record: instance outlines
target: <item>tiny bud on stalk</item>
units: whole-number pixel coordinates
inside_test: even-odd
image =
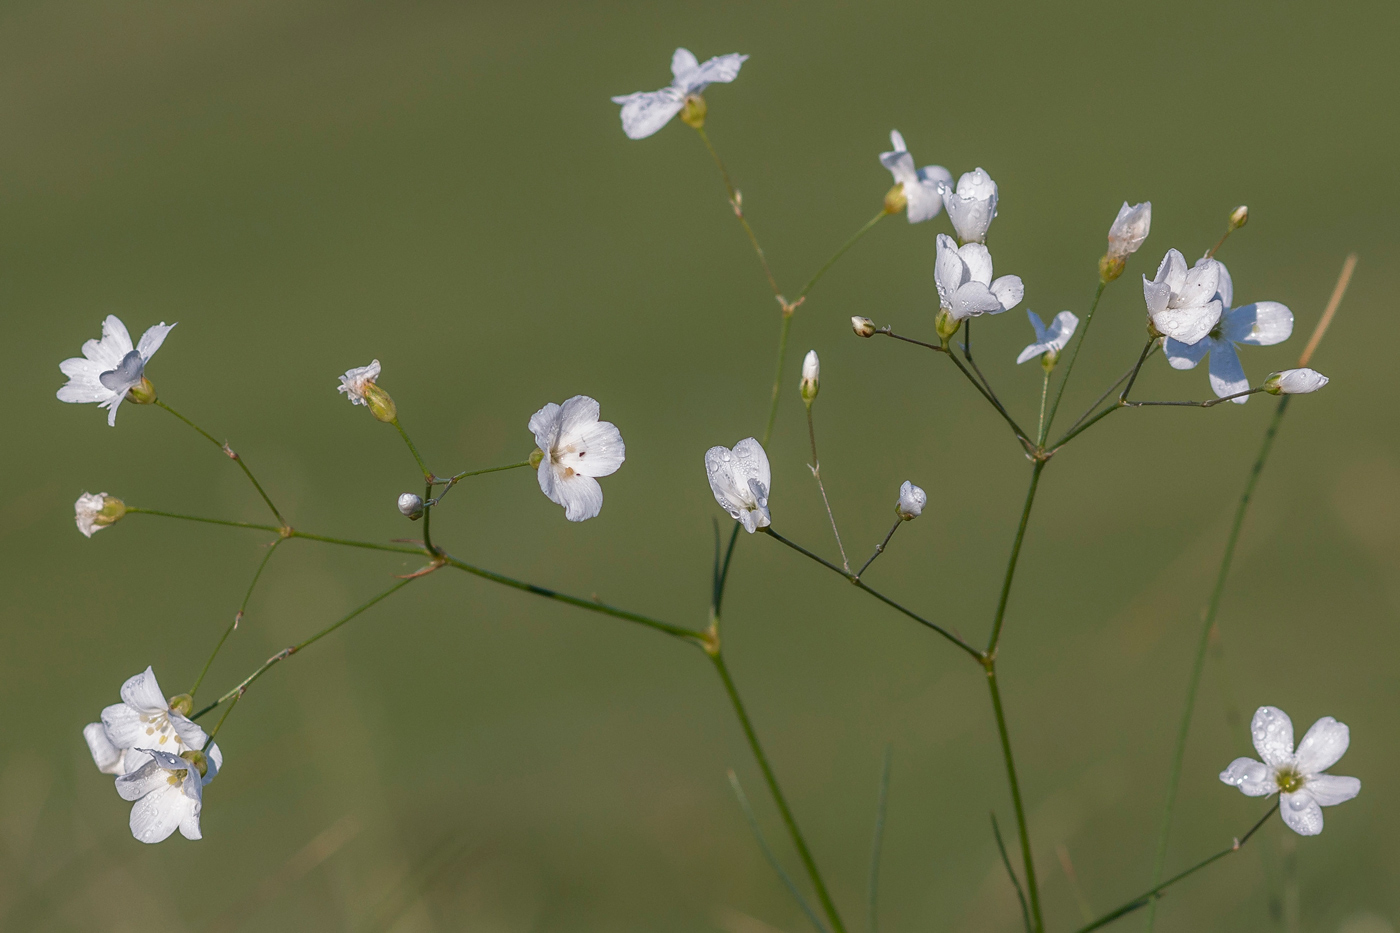
[[[1272,373],[1263,384],[1264,391],[1273,395],[1307,394],[1317,391],[1329,383],[1329,378],[1312,369],[1304,368]]]
[[[819,392],[820,365],[818,356],[814,350],[808,352],[803,363],[800,387],[800,393],[803,400],[809,407]]]
[[[129,389],[126,396],[127,400],[139,404],[150,404],[155,402],[157,397],[153,384],[144,375],[138,383]]]
[[[417,520],[423,516],[424,503],[421,497],[413,493],[406,493],[399,495],[397,502],[398,510],[411,520]]]
[[[895,511],[901,520],[910,521],[919,516],[928,502],[925,490],[907,481],[901,485]]]
[[[1242,204],[1231,213],[1229,221],[1229,226],[1232,231],[1245,225],[1248,220],[1248,207]]]
[[[1130,206],[1125,200],[1109,230],[1107,253],[1100,259],[1099,270],[1101,281],[1106,284],[1121,276],[1128,257],[1138,250],[1150,232],[1151,218],[1151,202],[1145,202]]]
[[[897,183],[884,195],[884,214],[895,214],[905,210],[908,203],[907,197],[904,192],[902,183]]]
[[[851,319],[852,328],[856,335],[867,339],[876,333],[876,327],[874,323],[871,319],[861,316],[853,316]]]
[[[378,420],[384,423],[394,423],[397,418],[397,412],[395,404],[389,394],[375,383],[371,382],[366,384],[363,392],[364,400],[372,415]]]
[[[680,116],[684,123],[698,130],[703,128],[707,112],[707,105],[703,97],[698,94],[691,94],[686,97]]]

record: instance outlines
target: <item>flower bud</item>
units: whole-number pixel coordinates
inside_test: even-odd
[[[169,698],[168,704],[169,709],[184,716],[188,716],[192,710],[193,704],[193,697],[189,694],[180,694]]]
[[[1149,234],[1151,221],[1151,202],[1143,202],[1132,206],[1124,202],[1108,233],[1108,249],[1100,264],[1101,281],[1110,282],[1121,275],[1127,258],[1138,250]]]
[[[919,516],[927,503],[927,496],[924,490],[906,480],[900,487],[898,499],[895,510],[900,519],[904,521],[910,521]]]
[[[539,448],[537,447],[529,454],[528,461],[531,468],[537,468],[544,459],[544,452]]]
[[[398,510],[411,520],[416,520],[423,516],[424,503],[421,497],[413,493],[407,492],[399,496],[397,502]]]
[[[1277,395],[1308,394],[1316,391],[1328,384],[1329,378],[1311,369],[1303,368],[1273,373],[1264,382],[1264,389],[1268,394]]]
[[[707,112],[707,105],[703,97],[698,94],[690,94],[686,96],[680,116],[686,124],[698,130],[703,128]]]
[[[818,394],[819,388],[820,367],[818,355],[812,350],[806,354],[803,362],[800,386],[800,393],[804,402],[809,406]]]
[[[124,516],[127,509],[121,500],[104,492],[97,494],[83,493],[75,503],[75,520],[80,531],[89,538],[98,530],[114,523]]]
[[[1248,219],[1248,207],[1245,205],[1241,205],[1232,212],[1229,219],[1229,227],[1231,231],[1239,228],[1245,225]]]
[[[189,762],[194,769],[198,772],[201,777],[207,776],[208,770],[208,761],[206,756],[203,752],[193,749],[189,749],[181,753],[179,757]]]
[[[873,336],[876,331],[876,327],[873,321],[867,317],[859,316],[852,316],[851,322],[854,331],[857,336],[867,338]]]
[[[905,210],[908,202],[902,183],[897,183],[884,195],[884,214],[895,214]]]
[[[150,404],[155,402],[157,397],[153,384],[143,375],[140,381],[127,391],[126,399],[137,404]]]
[[[961,325],[961,319],[956,318],[946,309],[940,309],[935,319],[936,329],[940,338],[945,344],[957,332]]]
[[[1058,361],[1060,351],[1052,348],[1044,353],[1041,358],[1041,364],[1044,372],[1048,375],[1053,371]]]
[[[371,381],[365,384],[363,398],[371,413],[376,419],[384,423],[394,423],[397,419],[397,412],[395,404],[388,392]]]

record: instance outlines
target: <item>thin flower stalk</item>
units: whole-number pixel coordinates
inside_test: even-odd
[[[236,462],[257,491],[281,527],[286,527],[287,523],[264,489],[240,455],[233,450],[227,442],[221,442],[202,428],[158,398],[153,403],[167,411],[192,428],[222,451],[229,458]]]

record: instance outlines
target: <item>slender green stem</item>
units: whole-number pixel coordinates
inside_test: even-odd
[[[1137,368],[1136,364],[1131,366],[1092,403],[1074,423],[1068,433],[1072,433],[1092,415],[1099,405],[1121,386],[1134,372]],[[1160,343],[1149,354],[1149,359],[1160,347]],[[1045,432],[1043,431],[1039,440],[1043,444],[1045,440]]]
[[[1151,883],[1156,884],[1161,878],[1195,702],[1203,673],[1210,633],[1215,623],[1243,524],[1259,479],[1288,406],[1290,397],[1286,395],[1281,398],[1267,429],[1259,452],[1248,475],[1242,495],[1238,503],[1199,635],[1169,772],[1165,805],[1159,830]],[[1149,909],[1147,925],[1150,931],[1155,919],[1155,902]]]
[[[1045,437],[1045,426],[1046,408],[1051,371],[1047,369],[1044,374],[1039,412],[1039,416],[1037,432],[1037,444],[1043,444]]]
[[[726,168],[703,127],[696,127],[697,132],[710,154],[721,174],[729,201],[749,240],[759,259],[765,276],[776,298],[783,304],[787,304],[782,295],[771,270],[765,254],[758,241],[744,213],[742,205],[742,197],[732,183]]]
[[[1036,460],[1033,466],[1030,482],[1012,549],[1009,557],[990,638],[985,655],[992,658],[996,655],[1020,552],[1024,539],[1037,490],[1040,477],[1048,460]]]
[[[949,358],[983,396],[1001,415],[1028,452],[1035,448],[1024,431],[990,390],[981,383],[967,368],[954,352],[940,348],[944,355]]]
[[[1047,454],[1052,455],[1057,452],[1069,442],[1101,420],[1114,412],[1128,406],[1122,403],[1117,402],[1102,410],[1092,417],[1077,426],[1063,436],[1048,450]]]
[[[1090,933],[1130,913],[1147,905],[1161,896],[1166,889],[1194,873],[1235,852],[1239,851],[1279,808],[1277,800],[1257,823],[1253,825],[1244,835],[1233,841],[1231,845],[1167,880],[1154,886],[1139,896],[1074,932],[1076,933]]]
[[[293,530],[289,537],[351,547],[396,553],[417,554],[425,554],[425,548],[405,545],[391,545],[325,536]]]
[[[1130,374],[1126,384],[1119,396],[1119,404],[1125,404],[1144,363],[1158,342],[1158,338],[1152,336],[1145,345],[1136,364]]]
[[[423,540],[425,548],[430,551],[436,551],[431,539],[431,520],[432,508],[425,504],[430,501],[433,488],[433,482],[429,478],[425,483],[425,492],[423,497],[425,505],[422,510],[423,532]]]
[[[736,520],[733,526],[730,538],[722,562],[717,559],[717,563],[711,607],[711,625],[717,628],[721,614],[722,603],[731,561],[741,526]]]
[[[530,460],[523,461],[506,465],[476,470],[466,471],[453,475],[444,480],[434,476],[429,486],[444,485],[443,489],[435,498],[425,499],[425,508],[431,508],[439,504],[448,492],[459,482],[463,479],[475,476],[521,468],[530,466]]]
[[[241,699],[241,694],[233,698],[216,723],[213,729],[208,732],[205,747],[206,750],[212,745],[217,735],[233,710],[238,704],[238,700]]]
[[[785,312],[782,319],[775,375],[771,394],[770,409],[763,436],[762,443],[766,447],[770,441],[775,422],[780,396],[786,349],[792,322],[793,314]]]
[[[868,876],[867,895],[868,933],[878,933],[878,886],[880,862],[886,815],[892,757],[892,745],[887,743],[884,752],[878,798],[876,818]]]
[[[819,901],[834,933],[845,933],[845,927],[823,880],[813,857],[798,827],[760,743],[717,645],[713,650],[707,652],[722,681],[755,759],[817,895]]]
[[[850,573],[850,564],[843,546],[820,472],[820,465],[815,438],[814,421],[811,402],[806,405],[806,410],[813,461],[810,468],[819,488],[840,554],[845,572]]]
[[[213,662],[228,638],[241,622],[252,594],[267,564],[277,548],[287,538],[279,536],[268,545],[265,553],[256,570],[238,610],[229,626],[225,629],[209,658],[205,663],[194,685],[189,692],[191,697],[196,695]]]
[[[1004,867],[1017,895],[1023,917],[1023,922],[1027,933],[1031,933],[1032,929],[1029,911],[1023,889],[1008,856],[994,811],[990,814],[994,837]]]
[[[766,859],[796,902],[818,933],[827,933],[826,928],[807,902],[770,847],[734,770],[730,768],[728,775],[731,786],[745,818]]]
[[[432,472],[428,468],[411,439],[402,426],[398,419],[394,417],[393,424],[406,444],[413,456],[420,470],[430,485],[430,492],[432,482],[434,478]]]
[[[884,209],[864,225],[839,248],[835,253],[812,277],[804,286],[798,295],[797,301],[804,299],[810,290],[835,263],[860,239],[888,214]]]
[[[901,518],[897,518],[894,524],[882,543],[877,546],[874,552],[871,556],[856,574],[857,578],[862,577],[871,564],[881,555],[888,545],[894,534],[905,521]]]
[[[1030,839],[1022,800],[1003,706],[996,678],[994,657],[988,657],[984,663],[1015,813],[1026,876],[1026,884],[1032,920],[1032,933],[1043,933],[1044,928]]]
[[[1100,280],[1090,307],[1079,333],[1074,349],[1058,387],[1054,402],[1051,407],[1046,423],[1045,430],[1047,434],[1053,422],[1077,358],[1087,336],[1096,308],[1106,288],[1107,282]]]
[[[167,411],[195,430],[201,435],[223,451],[225,455],[236,462],[257,491],[280,525],[286,527],[287,523],[266,492],[241,457],[231,448],[227,442],[220,442],[213,436],[201,428],[188,418],[157,398],[154,403],[159,407]]]
[[[210,524],[274,532],[281,532],[282,528],[277,526],[201,517],[127,505],[126,510],[127,514],[144,514]]]

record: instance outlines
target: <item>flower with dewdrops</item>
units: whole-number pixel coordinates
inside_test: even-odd
[[[1306,368],[1281,371],[1271,374],[1264,383],[1264,390],[1270,394],[1277,395],[1306,394],[1315,392],[1329,383],[1329,378],[1314,370]]]
[[[939,333],[944,339],[954,333],[962,320],[984,314],[997,314],[1014,307],[1024,297],[1024,287],[1021,278],[1012,274],[992,280],[993,264],[989,251],[981,243],[968,243],[960,248],[946,233],[937,237],[935,281],[940,301]]]
[[[919,516],[927,503],[927,495],[923,489],[909,481],[905,481],[900,488],[895,511],[901,520],[910,521]]]
[[[1220,319],[1224,307],[1217,293],[1221,278],[1221,263],[1205,257],[1189,270],[1181,253],[1171,248],[1159,266],[1155,279],[1149,280],[1143,275],[1144,295],[1150,321],[1150,333],[1171,338],[1182,344],[1193,345],[1211,333]]]
[[[1122,274],[1127,258],[1138,250],[1149,234],[1151,221],[1151,203],[1146,201],[1132,206],[1125,201],[1109,231],[1107,252],[1100,262],[1101,279],[1106,283],[1114,280]]]
[[[689,124],[698,128],[704,124],[705,104],[701,95],[711,83],[726,83],[734,81],[748,55],[733,53],[712,58],[701,64],[688,49],[677,48],[672,59],[673,83],[657,91],[635,93],[611,97],[613,102],[621,105],[621,120],[625,134],[632,139],[642,139],[655,134],[684,109],[688,111],[682,118]]]
[[[75,502],[75,518],[78,529],[89,539],[97,531],[114,523],[124,516],[126,509],[122,500],[102,492],[98,494],[83,493]]]
[[[1302,836],[1318,835],[1324,827],[1321,807],[1339,804],[1357,796],[1362,785],[1358,778],[1327,775],[1325,771],[1342,757],[1349,745],[1349,728],[1330,716],[1319,719],[1307,732],[1295,752],[1293,726],[1288,716],[1276,707],[1264,706],[1257,710],[1251,724],[1253,743],[1263,762],[1244,757],[1234,760],[1220,776],[1223,783],[1238,787],[1246,796],[1257,797],[1280,793],[1280,813],[1285,823]]]
[[[368,366],[352,368],[340,377],[341,384],[338,388],[338,392],[345,393],[353,405],[365,405],[377,420],[386,423],[394,423],[397,418],[396,407],[390,395],[376,383],[381,371],[381,364],[376,358]]]
[[[133,802],[129,825],[135,840],[150,844],[162,842],[178,829],[185,838],[195,840],[201,839],[200,822],[203,788],[213,780],[222,765],[221,750],[213,743],[207,756],[195,750],[178,755],[154,749],[146,750],[149,757],[144,763],[116,779],[116,789],[122,799]]]
[[[1224,264],[1214,260],[1202,260],[1214,263],[1218,270],[1218,283],[1214,297],[1224,309],[1217,323],[1208,334],[1193,344],[1187,344],[1169,337],[1164,340],[1164,353],[1171,367],[1182,370],[1194,368],[1209,354],[1209,379],[1212,389],[1219,398],[1243,392],[1250,387],[1237,353],[1237,344],[1269,346],[1282,342],[1290,336],[1293,328],[1293,314],[1289,308],[1279,302],[1265,301],[1231,309],[1233,293],[1232,279]],[[1248,396],[1231,399],[1240,405],[1248,401]]]
[[[82,347],[83,357],[67,359],[60,363],[60,370],[70,380],[56,392],[59,400],[71,403],[94,403],[109,410],[108,426],[114,426],[118,406],[128,397],[134,402],[146,404],[156,401],[155,390],[144,374],[144,368],[174,325],[158,324],[146,330],[134,349],[125,325],[114,315],[108,315],[103,323],[101,340],[87,340]]]
[[[537,471],[540,488],[550,500],[564,507],[567,521],[581,522],[599,515],[603,500],[602,490],[596,478],[609,475],[617,471],[625,460],[625,446],[619,431],[612,423],[599,421],[600,407],[596,400],[582,395],[572,397],[562,404],[549,403],[532,416],[528,425],[542,454]]]
[[[894,189],[886,198],[887,213],[896,213],[902,208],[906,208],[909,223],[917,223],[937,217],[943,206],[943,190],[952,185],[952,175],[944,166],[932,165],[916,170],[914,161],[901,134],[896,130],[892,130],[890,136],[893,151],[880,153],[880,162],[891,173],[902,197],[893,197]]]
[[[121,688],[122,702],[105,708],[102,712],[100,724],[91,724],[83,730],[98,769],[106,771],[111,767],[112,749],[124,751],[124,769],[128,771],[140,767],[149,758],[145,750],[154,749],[176,754],[203,749],[208,737],[203,729],[187,717],[191,707],[189,695],[183,695],[167,700],[161,691],[152,669],[148,667],[145,671],[128,679]],[[105,745],[91,731],[99,727],[105,734]]]
[[[769,462],[762,445],[752,436],[735,444],[733,450],[720,446],[712,447],[705,453],[705,464],[710,487],[717,502],[723,508],[750,533],[771,524],[771,514],[768,507],[768,497],[771,484],[771,472]]]
[[[998,191],[995,183],[981,167],[960,176],[955,189],[950,183],[944,186],[942,196],[951,222],[962,243],[984,243],[991,222],[997,214]]]
[[[1035,330],[1036,341],[1022,350],[1016,361],[1018,365],[1036,357],[1044,355],[1043,363],[1048,367],[1052,367],[1076,330],[1079,319],[1072,313],[1066,310],[1059,313],[1052,319],[1051,325],[1047,328],[1040,317],[1035,312],[1027,310],[1028,319]]]

